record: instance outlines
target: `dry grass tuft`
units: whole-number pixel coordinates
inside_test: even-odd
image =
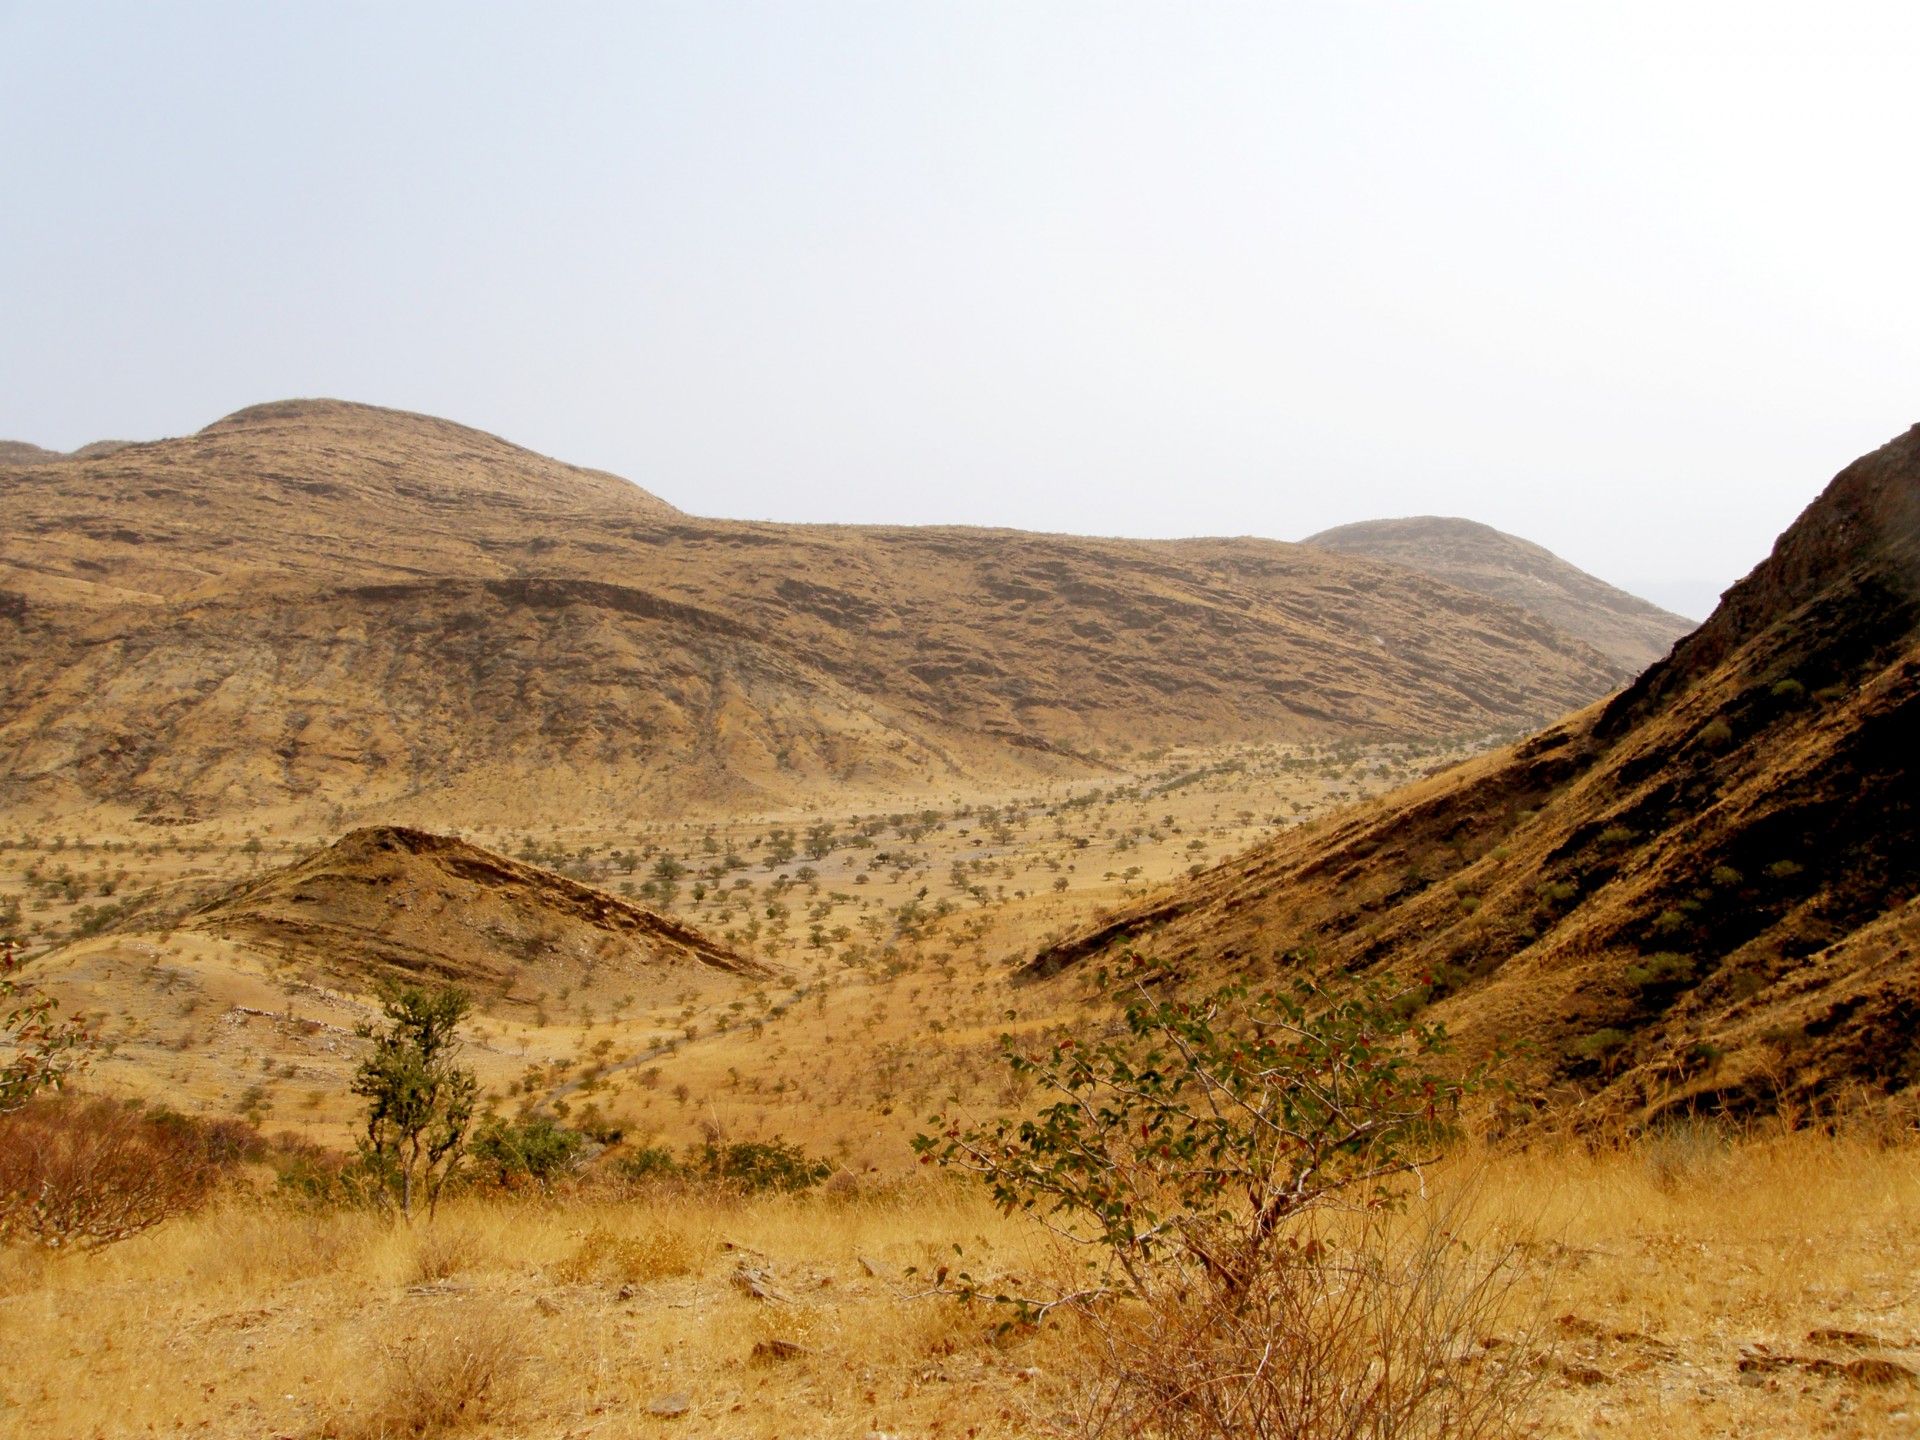
[[[632,1236],[618,1236],[602,1226],[589,1231],[572,1253],[553,1267],[553,1277],[564,1283],[640,1283],[690,1273],[698,1264],[694,1247],[682,1233],[668,1229],[652,1229]]]
[[[1178,1277],[1148,1301],[1090,1316],[1089,1379],[1082,1392],[1081,1431],[1088,1436],[1160,1435],[1172,1440],[1471,1440],[1514,1433],[1544,1364],[1544,1319],[1521,1250],[1474,1220],[1471,1189],[1422,1202],[1402,1216],[1379,1210],[1318,1216],[1245,1291],[1232,1295],[1201,1273]]]
[[[385,1346],[382,1384],[372,1399],[349,1417],[320,1431],[329,1440],[397,1440],[397,1436],[423,1440],[455,1434],[505,1417],[513,1407],[529,1346],[522,1324],[495,1308],[471,1309],[429,1321],[416,1332]]]

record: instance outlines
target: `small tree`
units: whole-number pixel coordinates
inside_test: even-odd
[[[1036,1050],[1002,1038],[1010,1068],[1041,1097],[1037,1112],[970,1127],[937,1115],[938,1134],[914,1139],[923,1159],[976,1171],[1005,1210],[1028,1212],[1091,1255],[1089,1278],[1053,1299],[995,1293],[940,1266],[933,1289],[1011,1303],[1029,1321],[1064,1303],[1082,1312],[1099,1344],[1085,1401],[1087,1433],[1275,1440],[1469,1440],[1502,1432],[1528,1379],[1521,1368],[1460,1365],[1505,1312],[1513,1269],[1498,1246],[1472,1253],[1458,1238],[1458,1209],[1423,1210],[1404,1223],[1406,1191],[1392,1182],[1433,1157],[1462,1099],[1487,1081],[1483,1071],[1439,1071],[1428,1062],[1446,1047],[1444,1031],[1411,1018],[1413,995],[1380,983],[1333,988],[1302,978],[1287,992],[1230,985],[1194,1001],[1167,994],[1174,976],[1134,956],[1120,978],[1126,1035],[1088,1045],[1068,1036]]]
[[[388,1027],[383,1034],[364,1026],[361,1033],[373,1039],[373,1052],[358,1068],[351,1089],[369,1102],[366,1129],[359,1143],[361,1159],[374,1179],[382,1198],[410,1220],[415,1202],[424,1197],[431,1217],[444,1186],[459,1164],[473,1116],[478,1087],[473,1071],[455,1064],[460,1047],[455,1028],[471,1007],[469,994],[452,985],[433,992],[414,984],[392,983],[380,990]]]
[[[0,1059],[0,1115],[21,1108],[41,1090],[63,1088],[68,1078],[91,1060],[92,1038],[79,1015],[61,1020],[52,996],[31,995],[19,978],[20,964],[14,940],[0,941],[0,1043],[9,1053]]]
[[[976,1171],[1007,1210],[1038,1212],[1056,1231],[1104,1255],[1102,1291],[1145,1297],[1162,1263],[1177,1258],[1202,1270],[1226,1295],[1241,1293],[1281,1245],[1285,1223],[1357,1190],[1368,1204],[1386,1200],[1385,1181],[1419,1166],[1463,1097],[1485,1082],[1482,1070],[1443,1076],[1427,1060],[1447,1048],[1445,1031],[1410,1018],[1405,994],[1380,981],[1337,991],[1302,977],[1291,990],[1251,993],[1244,983],[1229,985],[1198,1001],[1157,996],[1150,990],[1172,978],[1152,961],[1130,955],[1120,984],[1127,1036],[1087,1046],[1068,1036],[1035,1054],[1003,1036],[1004,1055],[1015,1076],[1054,1100],[1030,1119],[1004,1118],[967,1130],[943,1114],[931,1118],[942,1133],[913,1141],[924,1159]]]

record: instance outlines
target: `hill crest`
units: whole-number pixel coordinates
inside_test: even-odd
[[[795,526],[695,519],[617,478],[568,467],[452,423],[330,400],[252,406],[191,435],[84,460],[11,467],[0,478],[0,801],[66,812],[86,806],[164,821],[289,808],[310,828],[430,813],[444,823],[533,822],[554,806],[576,815],[813,805],[822,794],[906,797],[957,782],[999,786],[1106,773],[1105,754],[1173,744],[1482,734],[1534,725],[1614,690],[1627,676],[1597,652],[1519,608],[1398,567],[1309,547],[1254,540],[1135,541],[950,528]]]
[[[1453,517],[1423,516],[1359,522],[1322,531],[1303,540],[1304,544],[1403,565],[1464,588],[1516,604],[1591,645],[1633,674],[1665,655],[1674,642],[1694,628],[1695,623],[1596,578],[1535,543],[1475,521]]]

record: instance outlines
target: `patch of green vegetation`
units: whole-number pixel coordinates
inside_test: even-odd
[[[1676,952],[1664,951],[1643,958],[1639,963],[1629,965],[1625,973],[1628,982],[1644,989],[1691,983],[1697,972],[1697,963],[1693,957]]]

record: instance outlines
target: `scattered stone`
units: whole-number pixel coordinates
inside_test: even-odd
[[[772,1286],[770,1276],[764,1271],[743,1264],[737,1267],[730,1279],[734,1287],[753,1298],[771,1302],[783,1302],[788,1298]]]
[[[1864,1358],[1849,1363],[1841,1367],[1843,1375],[1855,1384],[1881,1386],[1902,1382],[1911,1383],[1920,1378],[1911,1368],[1893,1361],[1876,1358]]]
[[[690,1397],[685,1392],[674,1392],[661,1395],[649,1402],[647,1409],[650,1414],[658,1417],[669,1418],[682,1416],[688,1413],[691,1407]]]
[[[1821,1328],[1809,1331],[1806,1338],[1811,1343],[1847,1348],[1863,1349],[1886,1348],[1887,1342],[1870,1333],[1838,1328]]]
[[[750,1360],[763,1363],[771,1363],[801,1358],[811,1353],[807,1348],[793,1341],[775,1338],[758,1341],[753,1345],[750,1355]]]

